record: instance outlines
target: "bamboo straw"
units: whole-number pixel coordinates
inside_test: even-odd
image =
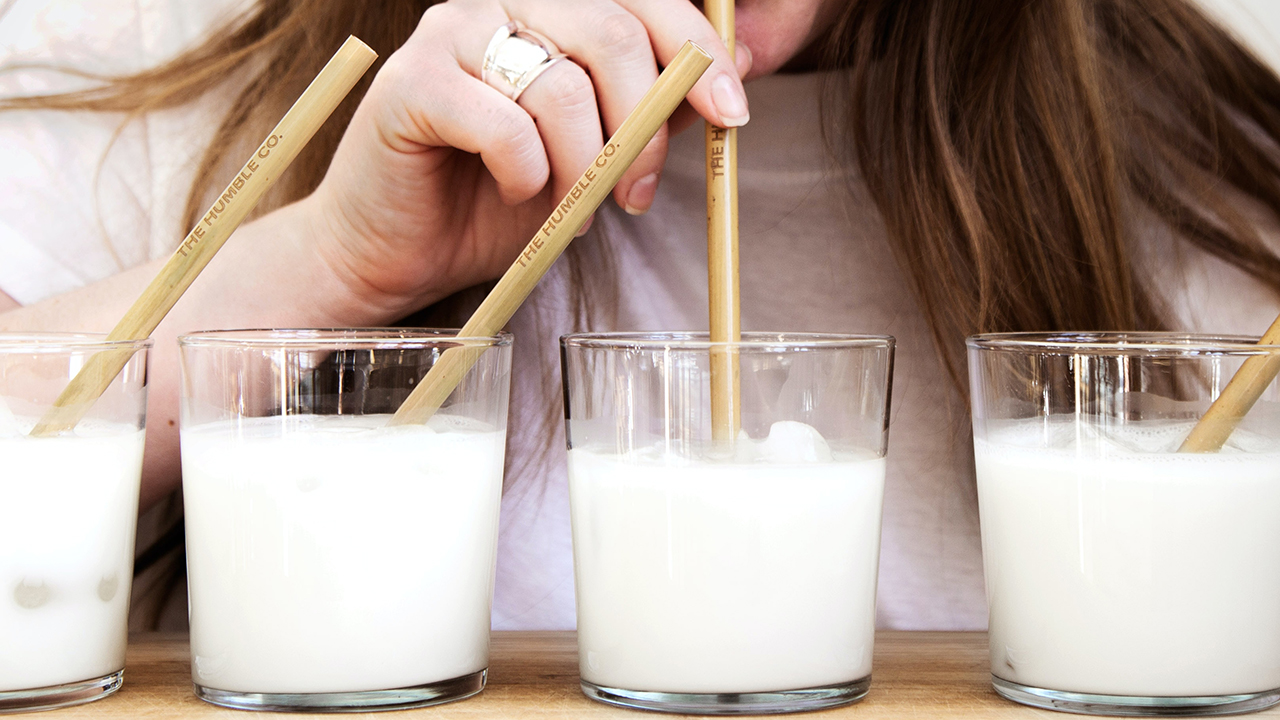
[[[738,343],[740,338],[737,132],[737,128],[720,128],[708,122],[706,126],[706,155],[710,339],[714,343]],[[713,440],[731,443],[737,436],[741,423],[741,403],[738,353],[734,346],[711,349],[711,409]],[[705,0],[705,13],[732,56],[735,48],[734,0]]]
[[[491,336],[503,327],[591,215],[610,193],[622,175],[681,102],[712,61],[711,56],[693,42],[686,42],[681,50],[606,144],[595,160],[560,203],[460,331],[459,337]],[[475,363],[483,349],[455,346],[446,350],[393,416],[389,425],[419,424],[426,422],[440,407]]]
[[[1265,390],[1280,373],[1280,354],[1254,355],[1246,360],[1179,448],[1179,452],[1194,453],[1211,453],[1219,451],[1246,414],[1250,411]],[[1280,316],[1271,326],[1259,341],[1259,345],[1280,345]]]
[[[107,340],[136,340],[148,337],[242,221],[287,168],[374,61],[378,55],[357,38],[350,36],[251,156],[220,197],[186,237],[182,244],[110,333]],[[133,354],[131,349],[100,351],[85,363],[30,434],[37,437],[53,435],[73,428],[119,373]]]

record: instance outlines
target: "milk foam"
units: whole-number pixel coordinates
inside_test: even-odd
[[[738,440],[735,458],[690,460],[657,446],[622,455],[577,448],[568,452],[576,582],[581,677],[599,686],[631,690],[700,693],[747,693],[829,686],[858,680],[871,674],[876,580],[885,460],[875,456],[833,453],[816,430],[800,423],[776,423],[765,441]]]
[[[1173,452],[1192,427],[1186,422],[1133,423],[1107,429],[1070,422],[1029,421],[1006,424],[975,444],[985,570],[989,603],[992,672],[999,678],[1035,687],[1086,693],[1159,696],[1215,695],[1257,692],[1280,687],[1280,506],[1280,449],[1273,440],[1239,430],[1221,454],[1182,454]]]
[[[194,682],[204,687],[241,692],[297,693],[358,691],[417,686],[468,675],[487,667],[490,611],[505,433],[464,418],[437,415],[428,426],[384,427],[389,416],[261,418],[182,429],[182,443]]]
[[[119,671],[124,663],[135,528],[144,435],[133,427],[91,420],[82,421],[72,433],[50,438],[25,437],[35,421],[6,415],[0,439],[0,691],[37,688],[95,679]]]

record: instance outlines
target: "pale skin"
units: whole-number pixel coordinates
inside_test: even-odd
[[[696,5],[684,0],[451,0],[426,12],[410,40],[387,60],[358,109],[319,188],[311,196],[242,226],[156,330],[149,377],[148,433],[141,501],[144,510],[179,486],[177,335],[206,328],[382,326],[462,289],[501,275],[559,198],[587,165],[687,38],[699,43],[716,59],[670,124],[677,131],[700,117],[725,127],[745,124],[750,116],[741,80],[776,72],[823,35],[842,3],[837,0],[738,0],[736,65]],[[46,301],[23,306],[0,290],[0,331],[109,331],[164,263],[164,257]],[[484,49],[495,29],[513,18],[548,35],[572,59],[549,68],[515,103],[478,80]],[[653,202],[666,156],[668,131],[658,134],[618,184],[613,199],[632,214],[646,212]]]

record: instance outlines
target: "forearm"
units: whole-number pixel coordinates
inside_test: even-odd
[[[183,333],[204,329],[259,327],[323,327],[385,324],[409,309],[375,305],[354,295],[319,257],[307,249],[314,235],[299,205],[281,209],[238,229],[151,336],[154,340],[148,377],[148,431],[141,500],[144,509],[177,487],[180,479],[177,432],[179,376],[176,338]],[[108,332],[117,323],[168,258],[161,258],[72,292],[0,314],[0,331],[63,331]]]

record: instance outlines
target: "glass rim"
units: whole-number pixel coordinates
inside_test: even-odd
[[[27,351],[49,352],[97,350],[117,350],[130,349],[137,351],[151,348],[155,344],[151,337],[134,340],[126,339],[110,340],[107,333],[73,332],[0,332],[0,352]]]
[[[298,348],[327,348],[338,347],[361,348],[429,348],[443,343],[477,347],[510,347],[514,336],[503,330],[491,336],[458,336],[460,330],[451,328],[429,328],[363,327],[358,328],[252,328],[196,331],[179,335],[178,340],[179,347]]]
[[[966,338],[966,345],[970,350],[1036,352],[1056,354],[1108,354],[1127,353],[1191,355],[1200,354],[1239,354],[1268,355],[1280,353],[1280,345],[1260,345],[1258,336],[1205,334],[1186,332],[1146,331],[1120,332],[1065,331],[1061,332],[1017,332],[977,334]]]
[[[666,349],[702,351],[714,348],[758,349],[762,350],[784,348],[793,349],[876,348],[892,349],[897,341],[893,336],[876,334],[800,332],[742,332],[739,342],[711,341],[708,332],[650,332],[625,331],[621,332],[599,332],[573,333],[560,336],[561,347],[597,349]]]

